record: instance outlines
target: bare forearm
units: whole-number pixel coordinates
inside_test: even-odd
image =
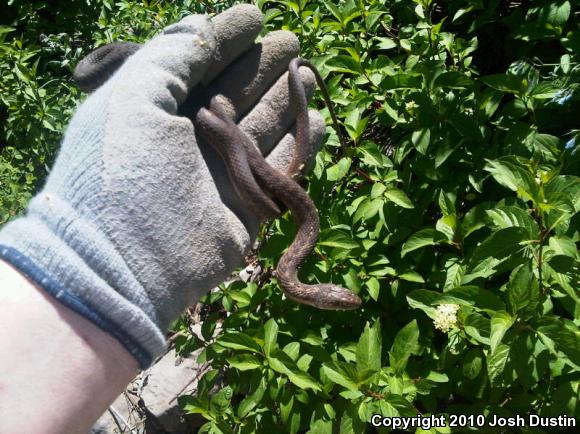
[[[138,370],[137,362],[115,339],[44,293],[12,267],[0,260],[0,348],[2,352],[0,359],[0,432],[16,434],[86,433],[94,422],[125,387]]]

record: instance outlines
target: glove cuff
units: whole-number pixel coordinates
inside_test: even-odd
[[[157,324],[155,310],[144,289],[136,279],[110,241],[89,221],[75,214],[73,210],[61,201],[51,196],[51,207],[46,207],[46,194],[41,194],[32,200],[26,217],[19,218],[7,224],[0,233],[0,258],[11,264],[57,300],[117,339],[135,358],[142,369],[148,368],[157,356],[163,353],[166,344],[164,336]],[[43,203],[44,209],[40,216],[38,210]]]

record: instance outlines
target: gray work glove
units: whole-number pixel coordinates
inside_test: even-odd
[[[10,222],[0,233],[0,257],[17,267],[50,294],[118,339],[145,369],[165,348],[164,332],[175,318],[206,291],[223,281],[240,262],[256,236],[259,224],[230,184],[224,164],[213,150],[196,136],[193,121],[183,115],[216,94],[244,131],[256,142],[272,164],[283,170],[292,150],[294,113],[289,107],[286,71],[290,59],[298,55],[298,40],[289,32],[272,32],[258,44],[253,43],[261,28],[262,14],[253,6],[241,4],[211,19],[204,16],[190,16],[169,27],[131,56],[117,72],[81,105],[66,131],[61,150],[43,189],[32,199],[25,216]],[[314,149],[320,145],[325,128],[319,113],[311,112],[311,142]],[[314,87],[314,78],[307,70],[300,72],[310,95]]]

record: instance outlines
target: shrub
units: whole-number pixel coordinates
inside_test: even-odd
[[[299,36],[304,56],[312,59],[326,79],[350,146],[343,150],[331,129],[325,149],[318,155],[308,188],[320,211],[322,230],[318,245],[301,272],[303,280],[342,283],[364,298],[363,308],[350,312],[323,312],[285,300],[270,272],[294,235],[294,225],[287,215],[262,228],[262,247],[256,259],[264,270],[257,282],[233,282],[206,296],[208,314],[202,328],[203,340],[191,335],[185,319],[176,324],[186,335],[175,342],[183,354],[203,346],[200,360],[211,362],[212,370],[201,379],[197,395],[179,398],[184,409],[208,419],[200,433],[267,432],[357,433],[370,431],[370,415],[397,416],[457,414],[580,416],[579,254],[580,167],[577,128],[580,30],[574,16],[580,12],[577,1],[384,0],[331,2],[320,0],[255,1],[266,15],[266,29],[289,29]],[[39,2],[29,2],[26,14],[19,16],[20,30],[2,33],[2,121],[4,128],[1,168],[3,220],[20,209],[43,172],[79,94],[66,80],[72,63],[94,46],[116,38],[142,40],[195,5],[195,12],[217,12],[230,5],[222,2],[118,3],[87,1],[98,16],[88,14],[82,26],[60,36],[45,32],[60,54],[51,58],[47,46],[35,42],[45,23],[40,19],[30,32],[21,26],[25,17],[43,15]],[[222,372],[226,386],[210,394]],[[66,60],[55,66],[54,57]]]
[[[322,312],[284,300],[274,280],[267,275],[257,284],[236,282],[207,297],[215,310],[204,325],[204,342],[193,339],[190,344],[205,346],[201,359],[211,361],[215,369],[205,376],[196,396],[181,398],[187,411],[200,413],[209,420],[201,432],[265,432],[358,433],[370,430],[370,416],[463,414],[506,415],[537,413],[541,415],[579,415],[578,250],[580,185],[576,139],[578,29],[570,2],[524,2],[528,8],[503,2],[360,1],[299,1],[256,2],[267,15],[267,28],[293,30],[301,40],[303,52],[315,62],[326,78],[351,146],[341,150],[333,131],[310,178],[309,190],[321,214],[322,233],[315,252],[301,272],[306,281],[338,282],[358,293],[366,303],[355,312]],[[293,238],[293,225],[287,215],[264,229],[259,261],[269,271]],[[213,396],[208,393],[220,370],[225,370],[226,386]],[[221,321],[222,331],[213,339],[214,321]]]

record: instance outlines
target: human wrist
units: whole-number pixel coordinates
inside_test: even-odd
[[[138,363],[118,341],[41,290],[11,265],[0,260],[0,330],[11,331],[7,333],[0,333],[0,347],[4,351],[0,363],[0,432],[35,434],[80,433],[84,434],[138,371]]]
[[[50,195],[51,207],[44,207],[48,193],[42,191],[30,204],[28,214],[9,223],[0,232],[0,257],[17,269],[49,295],[114,337],[138,360],[142,368],[147,367],[165,348],[164,336],[154,321],[155,315],[154,310],[144,291],[114,247],[101,230],[92,226],[89,222],[74,213],[60,213],[67,207],[62,198]]]

